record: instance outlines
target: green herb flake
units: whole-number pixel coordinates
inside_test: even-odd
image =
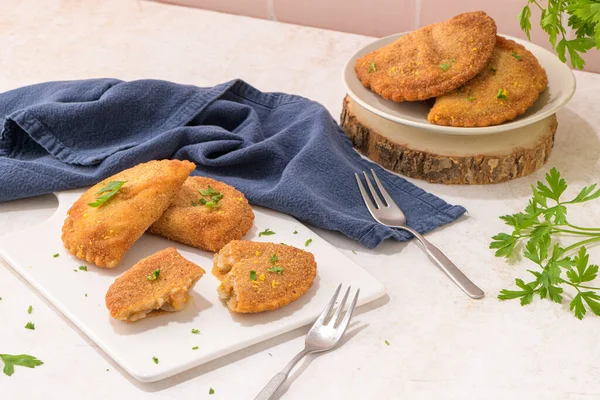
[[[14,372],[14,366],[20,366],[28,368],[34,368],[44,364],[43,362],[32,356],[24,354],[18,355],[0,354],[0,358],[4,365],[3,371],[6,376],[12,376]]]
[[[200,332],[200,330],[198,329],[192,329],[191,332],[193,334],[199,334]]]
[[[294,230],[293,234],[298,234],[298,231],[296,230]]]
[[[193,348],[192,346],[192,350],[198,350],[199,347],[198,346],[194,346]]]
[[[270,259],[270,263],[274,264],[275,263],[279,260],[276,254],[273,254]]]
[[[102,189],[94,195],[98,196],[93,203],[87,204],[92,207],[98,207],[104,204],[114,196],[121,188],[127,181],[111,181],[105,185]]]
[[[153,359],[151,360],[153,360],[155,364],[159,364],[159,359],[155,356],[151,358]]]
[[[276,233],[268,228],[258,234],[259,237],[266,236],[274,235]]]
[[[351,250],[353,254],[357,254],[355,250]]]
[[[213,395],[215,392],[213,388],[211,387],[209,390],[209,395]]]
[[[31,330],[35,330],[35,325],[32,321],[28,322],[25,326],[25,328]]]
[[[312,241],[312,239],[308,239],[307,241],[306,239],[305,246],[305,247],[309,245]]]
[[[27,313],[30,314],[32,313],[33,309],[32,305],[31,304],[28,308]]]
[[[520,61],[522,60],[522,56],[518,55],[517,53],[513,51],[511,54],[511,56],[512,56],[518,60]]]
[[[446,63],[442,63],[441,62],[440,67],[443,71],[447,71],[450,67],[450,64]]]
[[[499,90],[496,96],[498,100],[499,99],[507,99],[507,93],[506,89],[499,89]]]
[[[390,346],[390,344],[388,340],[384,340],[384,343],[388,346]]]
[[[257,279],[257,274],[255,270],[251,270],[249,273],[250,280],[252,281],[256,281]]]
[[[86,266],[79,266],[78,269],[82,271],[88,271],[88,267]]]
[[[85,293],[85,297],[88,297],[88,295],[89,294]]]
[[[471,96],[470,95],[467,99],[467,101],[471,102],[475,100],[476,100],[476,98]]]
[[[52,256],[55,258],[59,257],[61,255],[58,253],[56,253]]]
[[[151,274],[147,275],[147,279],[151,281],[157,280],[159,278],[160,274],[160,268],[158,268],[153,271],[152,272]]]
[[[284,268],[280,266],[273,266],[275,267],[268,268],[267,271],[275,273],[280,274],[284,271]]]
[[[494,66],[490,65],[489,68],[490,73],[493,75],[495,75],[497,71],[497,70]]]
[[[372,73],[377,71],[376,66],[374,62],[372,62],[369,67],[368,69],[368,73]]]

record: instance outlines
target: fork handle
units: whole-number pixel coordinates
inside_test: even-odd
[[[282,371],[275,375],[267,384],[260,393],[256,396],[254,400],[271,400],[276,393],[284,383],[292,369],[302,358],[311,352],[305,348],[305,349],[295,356]]]
[[[406,229],[411,233],[419,240],[427,254],[446,275],[469,296],[474,299],[479,299],[484,297],[484,292],[477,286],[465,275],[458,268],[451,260],[447,258],[444,253],[417,232],[411,229]]]

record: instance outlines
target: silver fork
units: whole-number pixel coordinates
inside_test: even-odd
[[[426,253],[443,272],[469,296],[474,299],[478,299],[484,297],[484,292],[470,280],[435,246],[428,241],[419,233],[406,225],[406,217],[399,207],[398,207],[382,184],[375,172],[371,169],[372,174],[378,189],[386,203],[384,203],[375,190],[367,173],[363,171],[364,176],[371,195],[375,203],[374,205],[366,191],[358,174],[354,173],[361,194],[367,208],[374,219],[378,222],[389,227],[395,228],[407,231],[413,235],[421,244]]]
[[[312,353],[323,352],[331,349],[337,345],[347,328],[359,295],[360,289],[358,289],[348,309],[344,316],[342,313],[350,292],[351,287],[348,287],[334,315],[329,319],[342,285],[340,283],[329,303],[317,319],[307,334],[305,341],[305,348],[289,362],[286,367],[272,378],[261,392],[256,396],[254,400],[271,400],[287,378],[294,366],[306,355]]]

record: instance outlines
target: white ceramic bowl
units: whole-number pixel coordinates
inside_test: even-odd
[[[355,68],[356,60],[367,54],[396,40],[407,33],[399,33],[378,40],[364,47],[355,53],[346,64],[343,73],[343,81],[348,93],[353,100],[375,114],[395,122],[445,134],[456,135],[482,135],[511,130],[528,125],[543,119],[555,113],[567,104],[574,94],[576,86],[575,78],[570,68],[559,60],[556,55],[541,47],[524,40],[505,35],[503,37],[513,40],[528,49],[538,60],[545,69],[548,77],[548,86],[531,108],[526,113],[507,123],[486,127],[451,127],[432,124],[427,121],[427,115],[431,107],[423,101],[397,103],[391,100],[386,100],[363,86],[356,75]]]

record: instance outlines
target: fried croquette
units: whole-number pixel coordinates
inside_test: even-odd
[[[363,85],[384,98],[398,102],[423,100],[441,95],[460,87],[480,72],[488,63],[493,51],[496,39],[496,25],[492,18],[481,11],[460,14],[446,21],[426,26],[401,37],[394,42],[358,59],[355,65],[357,76]]]
[[[75,202],[68,212],[62,230],[62,240],[66,248],[75,256],[101,267],[114,268],[128,250],[148,228],[155,221],[159,218],[171,203],[185,180],[196,166],[189,161],[169,160],[146,162],[116,174],[91,187]]]
[[[159,219],[150,227],[149,232],[204,250],[216,252],[232,240],[241,239],[252,226],[254,219],[254,214],[244,195],[233,187],[221,182],[209,178],[196,176],[187,178],[171,205]]]
[[[512,120],[522,114],[535,103],[540,93],[547,87],[547,77],[545,71],[540,65],[534,55],[520,45],[511,40],[498,36],[494,53],[487,67],[478,75],[462,87],[453,92],[437,98],[428,115],[428,119],[431,123],[459,127],[481,127],[500,124]]]
[[[311,253],[284,244],[264,243],[248,241],[232,241],[214,256],[214,264],[212,272],[221,282],[217,290],[220,298],[225,301],[230,311],[240,313],[256,313],[279,308],[293,302],[306,293],[311,286],[316,275],[316,263],[314,257]]]
[[[112,317],[116,319],[132,322],[142,319],[152,313],[158,313],[163,311],[172,312],[182,310],[189,297],[189,292],[200,278],[204,275],[205,270],[181,256],[172,246],[143,259],[122,275],[110,286],[105,299],[107,307]]]

